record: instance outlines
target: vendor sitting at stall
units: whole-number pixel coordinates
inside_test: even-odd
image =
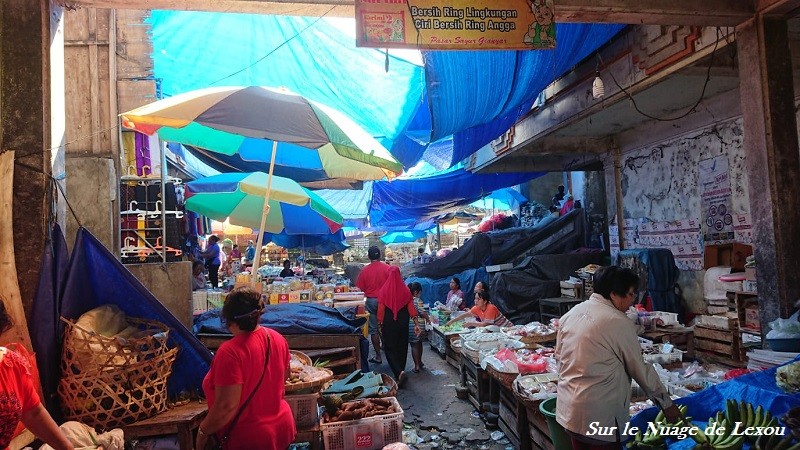
[[[283,269],[280,273],[279,276],[283,278],[287,277],[291,277],[296,276],[294,272],[291,268],[291,261],[287,259],[283,261]]]
[[[460,288],[460,279],[456,277],[453,277],[449,284],[450,289],[446,297],[445,308],[450,311],[463,310],[465,309],[465,307],[463,299],[464,295]]]
[[[503,324],[507,326],[508,322],[499,310],[492,304],[488,291],[480,291],[475,294],[475,305],[470,310],[459,315],[447,322],[446,325],[450,325],[454,322],[462,320],[472,316],[475,320],[465,322],[463,327],[482,327],[490,325],[498,325]]]

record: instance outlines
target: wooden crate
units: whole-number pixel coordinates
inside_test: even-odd
[[[551,440],[550,434],[546,419],[545,417],[537,407],[540,402],[536,402],[535,406],[528,406],[526,409],[527,420],[530,440],[531,440],[531,448],[535,450],[555,450]]]
[[[461,360],[461,370],[462,384],[467,387],[469,392],[468,397],[471,404],[479,411],[483,411],[482,407],[484,403],[489,401],[489,379],[488,374],[468,358],[464,357]]]
[[[721,330],[699,326],[695,326],[694,331],[696,352],[721,358],[726,358],[735,361],[745,361],[746,356],[746,352],[742,344],[741,336],[738,329],[732,330]]]
[[[713,315],[701,315],[697,317],[697,325],[702,327],[723,330],[737,330],[739,326],[738,316],[734,313],[725,313],[727,314]]]
[[[516,449],[527,450],[531,449],[526,412],[524,405],[509,391],[505,389],[501,389],[499,399],[499,419],[498,423],[501,427],[503,422],[509,429],[509,431],[504,431]]]

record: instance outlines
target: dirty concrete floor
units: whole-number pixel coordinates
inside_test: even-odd
[[[509,450],[514,448],[504,436],[497,440],[492,439],[492,432],[503,433],[496,429],[488,429],[471,403],[467,400],[461,400],[456,397],[455,386],[460,383],[460,372],[450,365],[425,343],[423,354],[424,369],[417,373],[413,373],[413,362],[409,351],[406,373],[408,378],[405,387],[399,390],[397,398],[404,411],[405,432],[406,442],[411,448],[422,450],[435,449],[454,449]],[[393,376],[384,356],[382,365],[370,364],[370,370],[386,373]],[[419,438],[413,444],[414,434]]]

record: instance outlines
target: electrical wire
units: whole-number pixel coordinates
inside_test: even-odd
[[[696,109],[704,99],[705,93],[711,78],[711,72],[714,62],[715,53],[716,53],[720,39],[720,28],[716,27],[716,40],[710,56],[710,60],[706,72],[706,78],[704,82],[702,90],[698,99],[686,112],[675,117],[665,118],[653,116],[645,112],[640,109],[631,93],[620,85],[611,71],[607,71],[617,88],[627,96],[631,102],[635,110],[640,114],[648,118],[659,121],[668,122],[679,120],[686,117]],[[602,66],[603,64],[604,66],[601,55],[598,52],[598,57]]]

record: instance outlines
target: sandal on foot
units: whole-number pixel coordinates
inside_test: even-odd
[[[378,360],[375,358],[370,358],[369,361],[370,363],[381,364],[382,364],[382,360]]]

